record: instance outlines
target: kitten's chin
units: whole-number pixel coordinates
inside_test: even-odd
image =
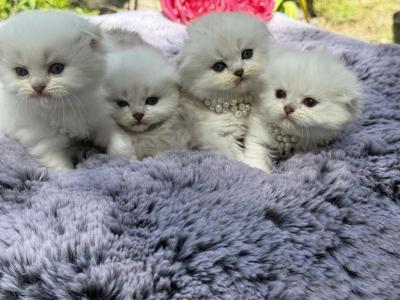
[[[129,131],[133,133],[139,133],[144,132],[150,127],[149,125],[140,123],[141,124],[137,124],[131,125],[132,126],[125,128]]]

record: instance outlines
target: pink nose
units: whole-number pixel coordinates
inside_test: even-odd
[[[45,85],[35,85],[37,86],[33,86],[33,88],[37,93],[41,94],[46,87]]]
[[[144,114],[142,113],[137,113],[133,114],[133,117],[138,121],[140,121],[144,116]]]
[[[235,71],[234,74],[234,75],[238,77],[242,77],[243,76],[244,70],[243,69],[239,69]]]
[[[284,106],[284,113],[285,111],[286,115],[289,115],[295,111],[294,108],[293,108],[290,106]]]

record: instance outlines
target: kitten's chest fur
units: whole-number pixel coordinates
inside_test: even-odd
[[[177,114],[160,124],[156,124],[154,128],[150,128],[148,131],[136,133],[131,132],[132,142],[134,146],[137,158],[142,159],[148,156],[154,156],[162,152],[170,150],[187,149],[190,142],[190,135],[186,127],[183,123],[182,115]]]
[[[92,133],[93,125],[105,116],[107,110],[93,94],[89,97],[81,98],[81,102],[73,107],[69,107],[60,103],[56,104],[54,99],[48,99],[49,102],[41,106],[36,104],[28,106],[23,106],[11,95],[5,94],[1,101],[3,119],[8,119],[7,115],[14,117],[4,126],[8,132],[12,134],[20,130],[33,130],[42,136],[54,136],[59,135],[67,137],[69,139],[87,139]]]
[[[83,113],[79,113],[74,111],[68,111],[63,117],[62,113],[47,114],[43,112],[40,113],[42,119],[48,126],[52,130],[57,134],[66,136],[71,139],[85,139],[89,137],[90,133],[90,124],[92,120],[86,117]]]

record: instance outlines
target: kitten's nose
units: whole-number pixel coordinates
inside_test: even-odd
[[[240,77],[244,76],[243,75],[244,71],[243,69],[239,69],[235,71],[234,70],[234,75]]]
[[[144,114],[142,113],[134,113],[133,116],[137,121],[140,121],[144,116]]]
[[[32,87],[36,92],[40,94],[42,93],[46,86],[47,85],[34,85],[36,86],[32,86]]]
[[[295,109],[290,106],[286,105],[285,107],[284,105],[284,112],[287,114],[285,115],[289,115],[295,111]]]

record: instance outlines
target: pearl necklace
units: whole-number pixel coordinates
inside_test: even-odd
[[[209,110],[218,114],[230,112],[234,114],[237,118],[246,117],[250,112],[251,108],[252,96],[248,96],[246,97],[228,100],[218,99],[207,99],[203,101],[204,104]]]
[[[272,135],[277,143],[278,143],[278,148],[280,153],[284,156],[288,155],[294,151],[296,146],[299,141],[299,137],[297,136],[288,134],[283,131],[280,127],[273,125],[272,124],[271,129]]]

